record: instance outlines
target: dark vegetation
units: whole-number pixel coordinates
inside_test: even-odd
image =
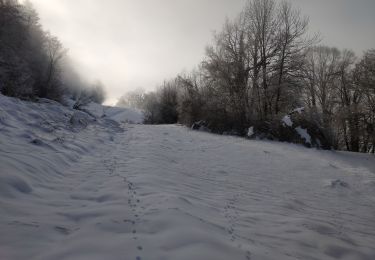
[[[250,0],[236,19],[226,21],[221,32],[214,34],[214,43],[206,49],[206,56],[195,71],[181,75],[164,83],[157,91],[147,94],[139,92],[131,93],[133,100],[138,100],[134,105],[146,112],[146,122],[154,124],[181,123],[198,129],[197,124],[215,133],[226,134],[247,135],[249,127],[253,127],[254,137],[305,143],[309,146],[315,146],[361,152],[374,152],[375,147],[375,50],[368,50],[359,59],[351,50],[343,50],[319,45],[320,35],[309,35],[308,27],[309,19],[303,15],[288,2],[277,3],[273,0]],[[296,131],[297,126],[306,130],[313,140],[309,143],[305,142]],[[286,115],[291,115],[293,126],[286,126],[281,119]],[[294,109],[304,107],[302,113],[293,113]],[[123,100],[128,100],[126,95]]]
[[[64,97],[72,98],[77,101],[77,105],[90,101],[101,103],[105,100],[104,86],[100,83],[90,84],[83,81],[73,69],[71,63],[66,55],[67,51],[62,45],[59,39],[44,30],[39,22],[39,18],[37,13],[32,6],[30,2],[26,1],[23,5],[16,0],[0,0],[0,92],[5,95],[32,100],[39,98],[46,98],[58,101],[62,101]]]

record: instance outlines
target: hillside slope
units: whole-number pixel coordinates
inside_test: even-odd
[[[75,111],[46,100],[39,103],[28,103],[0,96],[0,259],[125,259],[136,260],[159,259],[224,259],[358,259],[369,260],[375,258],[375,161],[373,156],[340,152],[320,151],[283,143],[255,141],[191,131],[179,126],[122,125],[105,118],[93,118],[83,112]]]

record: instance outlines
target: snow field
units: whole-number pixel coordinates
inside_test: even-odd
[[[284,143],[256,141],[192,131],[179,126],[121,125],[107,117],[92,117],[86,113],[74,111],[52,102],[28,103],[0,96],[0,259],[123,259],[136,260],[159,259],[245,259],[375,259],[375,161],[373,156],[340,152],[321,151]]]

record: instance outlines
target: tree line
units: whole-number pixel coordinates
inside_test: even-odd
[[[320,35],[310,35],[309,30],[309,18],[302,15],[299,9],[295,8],[287,1],[278,3],[274,0],[249,0],[243,10],[235,19],[226,21],[222,30],[214,35],[214,43],[206,48],[205,58],[194,71],[182,74],[163,83],[154,93],[130,93],[119,102],[125,104],[131,95],[135,101],[132,105],[145,110],[146,122],[154,124],[181,123],[190,126],[198,121],[203,122],[206,127],[216,133],[233,133],[244,136],[251,125],[261,132],[270,131],[282,123],[282,118],[286,115],[290,115],[298,108],[303,111],[303,119],[310,132],[319,131],[331,148],[359,152],[375,152],[375,50],[368,50],[360,57],[356,57],[354,52],[320,45]],[[276,132],[276,139],[282,139]]]
[[[50,32],[44,30],[40,24],[38,15],[30,2],[26,1],[22,4],[17,0],[0,0],[0,92],[5,95],[26,99],[33,100],[37,98],[46,98],[60,101],[65,97],[69,97],[75,99],[78,103],[76,104],[92,101],[99,103],[103,102],[105,98],[104,86],[99,82],[92,84],[85,82],[74,69],[67,55],[67,51],[63,46],[57,37],[53,36]]]

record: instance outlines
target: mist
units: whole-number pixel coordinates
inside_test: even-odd
[[[231,18],[237,15],[243,7],[246,1],[242,0],[227,1],[223,0],[185,1],[181,0],[173,1],[169,0],[159,1],[148,0],[134,1],[109,0],[105,1],[68,0],[64,1],[52,0],[31,0],[39,13],[43,26],[58,36],[63,43],[69,50],[69,55],[75,60],[75,65],[82,75],[90,80],[101,79],[107,87],[108,95],[107,103],[114,103],[125,92],[141,87],[147,90],[152,90],[159,84],[184,70],[190,70],[196,66],[204,56],[206,45],[212,43],[212,33],[221,29],[226,17]],[[375,2],[370,0],[351,1],[347,0],[314,1],[302,0],[292,0],[293,4],[301,9],[302,13],[310,17],[310,33],[320,32],[322,36],[322,43],[332,46],[351,49],[359,54],[375,45],[375,37],[373,33]]]

